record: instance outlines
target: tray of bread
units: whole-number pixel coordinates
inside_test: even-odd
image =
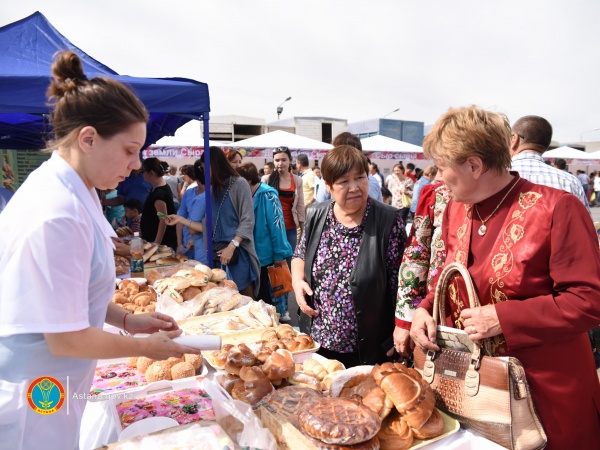
[[[171,358],[161,361],[157,361],[144,357],[134,357],[100,361],[96,368],[89,394],[91,401],[105,400],[115,394],[148,386],[152,387],[158,382],[175,380],[198,376],[206,376],[207,368],[203,362],[203,355],[186,354],[181,358]]]
[[[261,301],[251,301],[245,305],[233,310],[225,311],[178,320],[179,326],[183,329],[186,334],[194,335],[209,334],[215,334],[222,335],[257,329],[265,330],[265,328],[274,327],[279,325],[278,315],[274,306]]]
[[[293,386],[284,387],[266,395],[258,405],[257,412],[263,423],[275,436],[279,449],[303,449],[338,448],[347,448],[417,449],[457,432],[460,427],[458,421],[435,408],[435,398],[430,386],[423,380],[418,372],[396,363],[385,363],[380,366],[360,366],[328,374],[329,390],[322,392],[307,387]]]
[[[127,279],[119,280],[117,284],[116,289],[112,298],[112,302],[134,314],[138,314],[156,311],[157,293],[144,279],[135,278],[137,279]]]
[[[275,327],[256,329],[223,335],[221,351],[203,352],[206,361],[217,370],[226,370],[231,364],[246,365],[255,365],[272,353],[281,349],[289,352],[292,358],[298,355],[310,352],[315,352],[321,347],[318,343],[313,341],[311,337],[305,334],[299,333],[286,323]],[[239,364],[231,361],[241,361]]]
[[[344,368],[340,361],[327,359],[315,353],[310,353],[313,357],[306,360],[303,364],[298,364],[289,350],[281,349],[270,351],[266,348],[253,354],[247,351],[243,343],[240,347],[231,349],[222,371],[216,374],[215,379],[232,398],[248,403],[255,407],[266,396],[287,386],[295,386],[310,390],[322,397],[328,390],[328,380],[332,378],[334,373]],[[308,360],[317,364],[307,364]]]

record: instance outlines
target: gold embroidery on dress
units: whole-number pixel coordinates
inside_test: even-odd
[[[514,245],[524,237],[525,231],[523,227],[519,222],[524,222],[526,211],[536,205],[542,194],[534,192],[526,192],[519,194],[518,207],[511,215],[511,219],[502,232],[502,241],[496,255],[492,258],[491,263],[494,273],[494,277],[489,278],[491,299],[494,304],[508,300],[506,294],[501,290],[506,284],[501,280],[512,271],[514,262],[514,257],[512,249]],[[506,342],[503,334],[490,338],[493,355],[501,355],[506,353]]]

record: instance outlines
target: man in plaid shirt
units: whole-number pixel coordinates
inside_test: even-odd
[[[517,171],[521,177],[534,183],[548,186],[569,192],[579,198],[586,207],[591,217],[591,211],[589,207],[586,195],[580,182],[576,177],[566,171],[562,171],[549,165],[544,162],[542,155],[548,148],[551,142],[552,134],[552,126],[547,120],[541,117],[532,115],[523,117],[514,122],[511,144],[512,170]]]

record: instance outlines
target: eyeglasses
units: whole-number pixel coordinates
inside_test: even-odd
[[[280,147],[278,147],[274,149],[272,153],[274,155],[283,152],[287,153],[288,151],[289,153],[289,148],[284,146]]]

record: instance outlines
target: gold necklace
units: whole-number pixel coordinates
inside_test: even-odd
[[[499,203],[488,217],[484,221],[482,218],[478,210],[477,204],[475,207],[475,211],[479,219],[482,223],[478,230],[478,235],[483,236],[486,234],[487,230],[486,224],[497,211],[509,194],[518,183],[516,181],[511,188],[507,192],[500,201]]]

